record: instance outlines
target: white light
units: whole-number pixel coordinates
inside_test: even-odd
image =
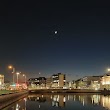
[[[19,75],[21,73],[18,72],[15,74]]]
[[[0,82],[0,86],[2,84],[1,80]]]
[[[41,108],[40,104],[39,106],[39,110]]]
[[[66,98],[64,96],[63,101],[64,102],[66,102]]]
[[[109,71],[110,71],[110,68],[106,69]]]
[[[59,32],[55,31],[55,35],[56,34]]]

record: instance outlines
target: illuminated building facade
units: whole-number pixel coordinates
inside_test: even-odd
[[[65,84],[66,80],[65,74],[60,73],[52,75],[52,87],[55,88],[63,88]]]
[[[101,89],[105,89],[110,90],[110,73],[106,74],[102,77],[101,82]]]
[[[40,77],[38,78],[30,78],[28,81],[28,85],[32,87],[33,88],[37,88],[35,87],[41,88],[45,88],[46,86],[46,78],[44,77]]]
[[[76,81],[75,80],[76,86],[76,88],[81,89],[93,89],[97,90],[100,89],[100,81],[102,76],[88,76],[81,78]]]
[[[46,87],[47,89],[51,88],[52,84],[52,78],[50,77],[51,78],[46,78]]]
[[[0,86],[4,84],[4,75],[1,75],[0,73]]]

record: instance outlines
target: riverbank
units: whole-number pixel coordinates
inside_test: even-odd
[[[110,90],[98,90],[84,89],[31,89],[30,88],[29,93],[96,93],[106,95],[110,95]]]
[[[9,105],[22,98],[28,95],[28,91],[20,91],[18,92],[14,93],[16,92],[8,94],[0,95],[0,109],[1,109]]]
[[[28,91],[30,92],[28,93],[101,93],[101,91],[100,90],[96,90],[82,89],[33,89]]]
[[[7,94],[9,94],[19,92],[18,90],[0,90],[0,95]]]

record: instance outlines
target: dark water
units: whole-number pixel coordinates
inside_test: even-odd
[[[13,104],[1,110],[110,110],[110,96],[99,95],[95,94],[94,95],[92,94],[42,94],[44,95],[40,94],[30,94],[29,96],[24,98]]]

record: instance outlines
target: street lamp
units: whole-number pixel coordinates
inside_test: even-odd
[[[17,72],[16,75],[17,73],[17,86],[18,84],[18,75],[21,73]]]
[[[10,69],[12,69],[13,79],[13,85],[14,83],[14,78],[15,68],[14,67],[10,65],[10,66],[7,67]]]
[[[25,78],[25,85],[26,83],[26,75],[24,73],[23,75]]]

